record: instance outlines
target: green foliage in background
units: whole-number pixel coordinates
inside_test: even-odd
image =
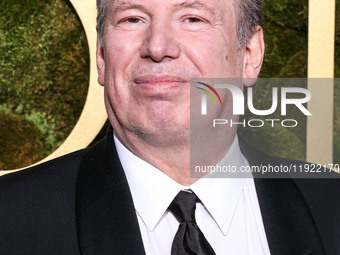
[[[334,142],[333,150],[334,148],[333,157],[333,162],[336,163],[340,163],[340,81],[336,80],[334,94],[334,133],[333,137],[334,139],[333,144]],[[337,78],[340,78],[340,0],[336,0],[336,7],[335,40],[335,72],[334,76]]]
[[[87,93],[89,74],[89,58],[86,38],[81,24],[71,6],[63,0],[1,0],[0,5],[0,119],[1,126],[0,143],[0,169],[7,169],[28,165],[50,154],[62,143],[73,128],[78,119],[83,107]],[[28,144],[32,144],[32,149],[28,149]],[[25,155],[26,159],[21,159]]]
[[[39,160],[39,155],[43,149],[40,145],[40,140],[41,134],[37,127],[34,124],[34,123],[16,114],[7,114],[3,112],[0,112],[0,129],[2,130],[0,151],[0,155],[5,155],[1,157],[4,163],[4,159],[12,159],[7,161],[5,166],[10,169],[14,169],[18,166],[23,166],[28,165]],[[3,157],[9,153],[11,153],[10,157]]]
[[[272,0],[265,0],[265,13],[263,26],[265,37],[266,48],[264,61],[260,76],[262,78],[307,78],[308,10],[308,0],[286,0],[282,1]],[[247,120],[252,119],[296,119],[298,122],[298,126],[294,128],[285,128],[277,123],[272,127],[267,123],[264,128],[239,127],[238,132],[247,142],[264,151],[273,155],[295,159],[304,160],[306,147],[306,119],[296,107],[288,109],[289,116],[282,117],[279,110],[269,116],[260,117],[247,113],[244,118]],[[257,109],[268,109],[271,107],[272,87],[281,87],[274,84],[268,83],[263,85],[258,83],[255,87],[254,106]],[[305,82],[302,84],[295,84],[291,85],[285,84],[285,87],[293,86],[300,87],[307,87]]]
[[[286,0],[282,1],[270,0],[265,0],[265,14],[263,27],[265,34],[266,49],[264,62],[260,77],[267,78],[275,77],[278,78],[307,78],[308,38],[308,0]],[[295,128],[283,128],[279,126],[272,128],[268,125],[264,128],[259,129],[253,128],[239,128],[239,133],[251,144],[265,151],[270,154],[294,159],[305,160],[306,142],[306,119],[297,108],[293,108],[288,111],[291,115],[286,118],[298,119],[299,125]],[[340,163],[340,81],[335,82],[334,107],[334,130],[333,163]],[[254,104],[256,109],[269,109],[271,105],[271,87],[269,84],[263,87],[255,87],[255,95],[256,101]],[[335,52],[335,77],[340,78],[340,0],[336,0],[336,29]],[[275,113],[271,118],[282,119],[279,113]],[[244,117],[250,119],[256,117],[249,114]]]
[[[264,0],[265,4],[265,13],[263,26],[265,37],[266,49],[264,63],[261,73],[261,77],[292,78],[303,78],[307,77],[307,59],[308,27],[308,0],[285,0],[281,1],[273,0]]]

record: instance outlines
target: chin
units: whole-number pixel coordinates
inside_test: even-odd
[[[179,124],[173,120],[169,122],[169,119],[163,120],[158,119],[156,122],[154,118],[153,121],[148,122],[146,125],[136,125],[138,124],[133,125],[133,133],[139,137],[143,140],[155,146],[168,146],[190,144],[190,123],[186,121],[186,123]]]

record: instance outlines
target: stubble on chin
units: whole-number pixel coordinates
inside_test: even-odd
[[[190,123],[179,126],[172,123],[168,121],[162,120],[155,120],[146,127],[144,127],[135,123],[131,123],[131,127],[129,131],[130,132],[139,139],[151,146],[158,147],[172,147],[190,145]]]

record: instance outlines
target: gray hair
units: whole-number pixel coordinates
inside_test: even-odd
[[[234,4],[236,12],[237,20],[238,42],[239,49],[246,44],[253,34],[254,30],[257,26],[262,26],[263,11],[263,0],[235,0]]]
[[[246,44],[250,38],[253,34],[255,28],[262,25],[263,9],[263,0],[234,0],[234,2],[237,18],[238,43],[239,48]],[[99,38],[102,45],[103,45],[102,40],[105,26],[107,10],[107,4],[109,0],[96,0],[97,6],[97,27],[99,34]]]
[[[96,0],[97,8],[97,28],[99,35],[99,39],[102,46],[103,46],[103,41],[102,41],[105,25],[107,13],[107,4],[108,0]]]

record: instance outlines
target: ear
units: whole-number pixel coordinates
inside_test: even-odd
[[[104,49],[100,41],[99,37],[99,33],[97,30],[97,41],[96,58],[97,65],[98,79],[98,83],[103,86],[104,85],[105,69],[105,68]]]
[[[262,66],[264,56],[265,46],[263,36],[263,29],[259,26],[258,25],[255,29],[253,34],[246,45],[246,50],[244,62],[243,77],[245,78],[245,82],[244,85],[246,86],[250,86],[254,85],[259,74]]]

